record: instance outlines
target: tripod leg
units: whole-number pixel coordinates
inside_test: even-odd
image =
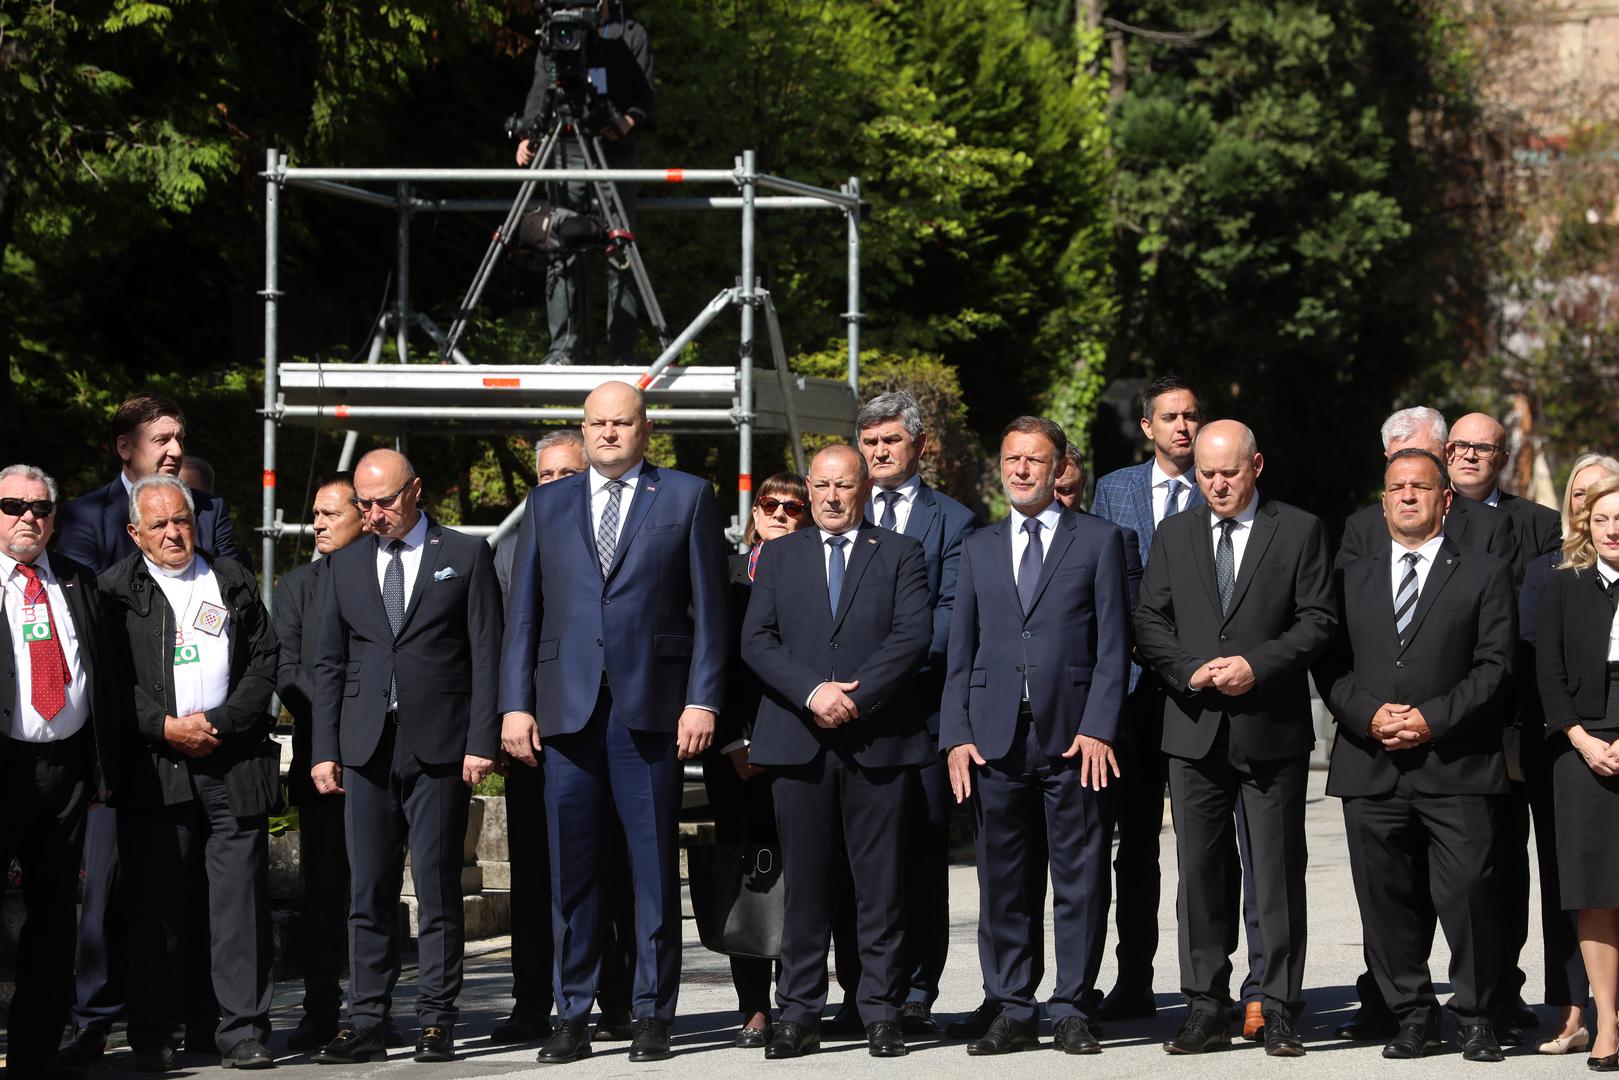
[[[624,243],[624,249],[636,290],[651,327],[661,346],[666,349],[672,338],[654,291],[626,212],[619,198],[616,184],[597,180],[592,182],[609,229],[627,233],[632,238]],[[580,133],[579,142],[592,169],[608,169],[605,153],[599,136],[588,140]]]

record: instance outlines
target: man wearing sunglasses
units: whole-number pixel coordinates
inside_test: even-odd
[[[183,465],[186,418],[179,405],[163,395],[142,392],[127,399],[115,410],[110,439],[122,468],[109,484],[60,507],[55,550],[99,574],[138,550],[128,531],[128,498],[134,483],[152,474],[178,475]],[[63,1062],[81,1067],[102,1055],[110,1027],[124,1012],[125,925],[115,810],[99,804],[91,807],[86,820],[83,861],[84,893],[78,936],[72,1035],[63,1049]],[[236,561],[251,571],[252,564],[236,545],[229,515],[222,499],[193,488],[195,545],[209,556]],[[205,996],[193,1005],[190,1027],[198,1045],[212,1046],[213,1011]],[[194,942],[188,964],[199,982],[209,969],[205,937]]]
[[[31,465],[12,465],[0,470],[0,652],[8,660],[0,679],[0,861],[1,868],[17,857],[22,870],[25,914],[16,961],[15,994],[9,1012],[8,1075],[47,1078],[64,1074],[54,1061],[71,998],[78,876],[85,811],[91,799],[106,797],[107,769],[116,761],[114,711],[99,704],[100,636],[94,577],[87,568],[62,555],[46,553],[56,520],[56,482]],[[106,765],[97,778],[97,759]]]

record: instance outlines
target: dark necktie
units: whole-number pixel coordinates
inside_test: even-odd
[[[394,540],[388,545],[389,561],[385,571],[382,593],[384,606],[392,633],[397,637],[403,624],[406,609],[404,572],[401,553],[406,549],[402,540]],[[397,709],[397,696],[396,677],[391,674],[389,696],[389,709]]]
[[[1178,480],[1169,481],[1168,491],[1163,514],[1163,519],[1180,512],[1180,500],[1183,484]]]
[[[617,542],[622,490],[625,485],[623,481],[615,479],[607,482],[608,498],[601,517],[596,540],[596,547],[601,573],[606,577],[612,564]]]
[[[1022,527],[1028,538],[1019,562],[1017,581],[1017,591],[1024,614],[1028,614],[1032,606],[1043,563],[1043,552],[1040,521],[1030,517],[1024,521]]]
[[[1395,600],[1395,613],[1397,634],[1403,637],[1412,620],[1419,595],[1417,567],[1420,556],[1415,552],[1407,552],[1402,557],[1406,567],[1400,581]]]
[[[36,565],[18,562],[17,569],[25,578],[24,603],[39,610],[28,626],[41,628],[27,632],[31,678],[31,705],[47,724],[65,708],[66,688],[72,679],[58,634],[58,626],[50,607],[47,588],[40,579]]]
[[[827,575],[830,610],[834,618],[837,613],[846,570],[841,548],[849,541],[842,535],[830,537],[826,542],[831,549]]]
[[[877,497],[883,504],[879,523],[880,527],[892,531],[898,531],[896,506],[900,497],[898,492],[892,491],[884,491],[879,493]]]
[[[1216,581],[1223,615],[1227,611],[1233,594],[1235,577],[1235,562],[1232,535],[1236,523],[1230,519],[1225,519],[1216,523],[1221,532],[1216,548],[1215,559]]]

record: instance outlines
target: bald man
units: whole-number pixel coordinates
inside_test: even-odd
[[[718,511],[710,482],[644,461],[651,426],[640,390],[616,380],[599,385],[585,400],[582,428],[589,471],[536,488],[527,496],[512,567],[499,684],[502,748],[529,767],[542,759],[550,845],[555,949],[554,986],[559,1022],[538,1056],[542,1063],[572,1062],[590,1054],[587,1020],[599,989],[603,898],[601,871],[608,813],[616,813],[624,828],[635,887],[635,967],[630,1062],[667,1059],[678,990],[681,944],[678,838],[683,763],[709,748],[724,689],[730,642],[726,555]]]
[[[462,979],[464,930],[460,880],[470,789],[492,771],[500,744],[493,680],[485,675],[498,652],[502,627],[501,602],[490,549],[481,539],[441,526],[419,509],[423,483],[403,454],[377,449],[363,456],[353,471],[354,496],[369,536],[328,555],[330,583],[321,606],[310,773],[320,796],[346,793],[345,817],[351,870],[349,1022],[313,1060],[328,1065],[380,1060],[386,1049],[385,1021],[400,966],[396,924],[407,843],[419,907],[416,1061],[453,1061],[453,1034]]]
[[[1296,1025],[1301,1010],[1306,931],[1304,807],[1310,757],[1314,740],[1307,666],[1331,642],[1338,620],[1326,530],[1318,517],[1260,494],[1257,484],[1265,463],[1251,429],[1228,419],[1203,426],[1194,445],[1194,472],[1206,504],[1162,521],[1154,535],[1135,616],[1138,661],[1158,675],[1165,689],[1162,746],[1169,759],[1169,785],[1178,848],[1181,984],[1191,1006],[1185,1025],[1163,1048],[1171,1054],[1195,1054],[1230,1042],[1230,949],[1237,940],[1239,885],[1231,878],[1237,859],[1234,817],[1240,802],[1246,816],[1265,963],[1260,986],[1266,1053],[1272,1056],[1300,1056],[1305,1050]]]

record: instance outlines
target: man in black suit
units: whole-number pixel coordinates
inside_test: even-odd
[[[149,474],[179,475],[184,462],[185,415],[177,403],[159,394],[139,393],[122,402],[113,416],[110,435],[122,470],[108,485],[61,506],[55,550],[99,575],[138,549],[128,532],[128,497],[133,484]],[[72,1037],[62,1052],[64,1063],[83,1066],[101,1056],[110,1027],[124,1011],[125,946],[121,878],[117,844],[117,819],[113,807],[94,805],[86,816],[83,859],[83,904],[78,931]],[[235,544],[230,517],[222,499],[193,488],[195,545],[208,557],[233,560],[252,570],[252,564]],[[213,1026],[213,1008],[203,995],[190,1002],[192,1033],[198,1042],[212,1043],[206,1034]],[[205,935],[199,935],[188,947],[188,972],[193,984],[206,983],[209,966]],[[200,910],[206,906],[206,892],[200,880],[193,887],[193,902]]]
[[[396,925],[407,841],[419,908],[418,1061],[451,1061],[464,947],[461,864],[471,789],[493,770],[500,742],[491,671],[502,631],[500,599],[488,544],[435,523],[420,510],[421,481],[404,455],[379,449],[362,457],[354,472],[355,497],[375,542],[356,543],[331,555],[330,583],[321,612],[314,692],[313,779],[319,794],[346,793],[346,825],[351,872],[349,1022],[314,1059],[326,1065],[378,1060],[385,1054],[384,1022],[400,965]]]
[[[871,484],[865,460],[851,445],[840,444],[822,449],[811,462],[808,480],[815,529],[803,529],[762,547],[742,637],[742,655],[765,687],[748,752],[750,763],[774,772],[773,793],[787,899],[778,986],[781,1020],[765,1050],[768,1059],[797,1057],[816,1048],[827,991],[826,967],[839,832],[853,883],[862,973],[856,997],[872,1057],[895,1057],[907,1053],[899,1022],[907,988],[903,871],[908,815],[914,803],[918,769],[934,757],[926,726],[927,707],[912,683],[926,659],[933,625],[927,571],[921,543],[863,520]]]
[[[1183,990],[1190,1004],[1188,1019],[1164,1050],[1181,1055],[1229,1044],[1231,950],[1237,938],[1239,888],[1230,875],[1236,864],[1235,815],[1239,800],[1246,811],[1264,956],[1261,996],[1266,1051],[1269,1056],[1302,1056],[1305,1048],[1295,1026],[1301,1009],[1307,914],[1304,814],[1310,755],[1314,742],[1307,666],[1331,641],[1337,622],[1328,540],[1320,518],[1260,494],[1256,485],[1265,464],[1251,429],[1229,419],[1204,426],[1195,445],[1195,474],[1206,504],[1163,521],[1156,532],[1135,617],[1138,660],[1155,671],[1165,688],[1162,727],[1179,856],[1178,916]]]
[[[1538,1026],[1538,1015],[1521,1000],[1526,978],[1517,961],[1528,936],[1530,881],[1528,849],[1532,798],[1539,796],[1533,817],[1537,843],[1542,851],[1556,851],[1547,747],[1538,714],[1539,704],[1531,651],[1526,646],[1519,656],[1514,684],[1517,714],[1505,730],[1511,793],[1501,802],[1497,836],[1497,862],[1502,884],[1504,941],[1501,995],[1502,1013],[1497,1020],[1497,1033],[1505,1044],[1522,1042],[1521,1028]],[[1445,455],[1456,493],[1501,511],[1510,523],[1518,547],[1513,576],[1521,584],[1531,563],[1561,548],[1561,520],[1558,511],[1500,489],[1500,479],[1509,459],[1505,427],[1488,414],[1470,413],[1458,419],[1451,429]],[[1545,778],[1537,784],[1529,779],[1532,774]]]
[[[1338,574],[1343,628],[1336,646],[1324,659],[1317,679],[1339,728],[1328,777],[1328,794],[1342,798],[1351,866],[1372,973],[1400,1028],[1382,1051],[1387,1058],[1416,1058],[1437,1047],[1440,1013],[1426,966],[1433,933],[1423,913],[1436,912],[1451,948],[1452,1011],[1466,1060],[1502,1061],[1493,1027],[1501,968],[1501,907],[1494,853],[1496,805],[1508,789],[1500,737],[1517,639],[1511,566],[1503,560],[1461,547],[1445,536],[1446,508],[1453,498],[1442,460],[1422,449],[1394,452],[1385,471],[1384,512],[1392,542],[1384,550],[1355,559]]]
[[[1063,509],[1053,495],[1068,441],[1059,426],[1042,418],[1022,417],[1009,424],[1001,441],[1001,472],[1012,509],[1010,519],[976,532],[964,544],[950,639],[940,738],[958,803],[976,793],[980,961],[986,994],[1001,1009],[985,1034],[967,1046],[970,1054],[997,1054],[1035,1048],[1037,1017],[1030,923],[1044,916],[1032,906],[1029,860],[1035,856],[1032,833],[1046,833],[1055,903],[1056,982],[1049,1006],[1058,1051],[1096,1054],[1094,981],[1100,965],[1109,903],[1108,818],[1101,789],[1119,773],[1114,752],[1129,673],[1130,615],[1122,532],[1108,521]]]
[[[57,1048],[72,998],[72,972],[79,863],[86,807],[92,800],[105,798],[118,737],[112,725],[114,711],[102,705],[102,630],[93,574],[69,558],[46,553],[56,520],[56,482],[35,466],[16,464],[0,470],[0,655],[7,660],[0,676],[0,868],[17,858],[21,869],[25,917],[18,939],[14,994],[8,1016],[8,1075],[44,1078],[76,1075],[56,1065]]]
[[[288,1039],[289,1049],[306,1050],[322,1047],[336,1036],[341,1002],[340,980],[345,968],[349,873],[344,831],[344,796],[319,796],[310,777],[315,666],[318,659],[319,617],[330,583],[330,555],[364,536],[364,520],[354,502],[353,474],[345,471],[324,475],[317,481],[312,510],[314,545],[321,558],[281,575],[274,592],[274,618],[279,647],[277,694],[294,721],[292,757],[288,773],[289,802],[299,808],[299,866],[302,890],[298,935],[300,965],[304,982],[303,1017]]]

